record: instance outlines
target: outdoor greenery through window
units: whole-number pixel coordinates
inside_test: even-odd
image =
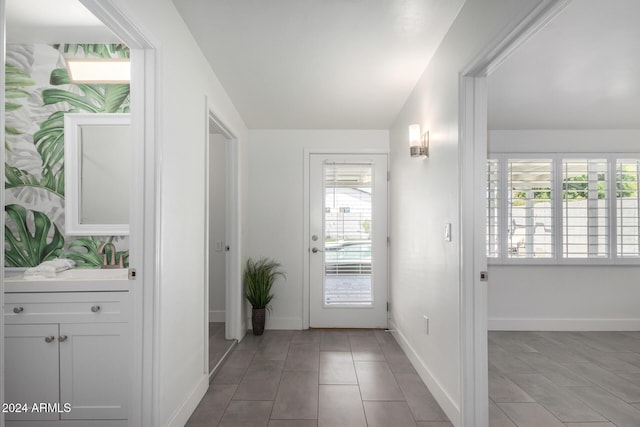
[[[615,154],[597,155],[557,154],[553,153],[530,156],[522,154],[503,154],[492,156],[487,163],[487,257],[495,262],[536,262],[549,263],[599,259],[605,262],[627,259],[640,258],[640,196],[638,190],[640,178],[640,158],[623,158]]]

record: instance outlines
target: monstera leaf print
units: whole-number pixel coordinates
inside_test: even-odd
[[[17,267],[33,266],[68,251],[71,258],[86,266],[98,266],[102,264],[102,254],[98,255],[97,250],[103,241],[112,241],[114,237],[92,238],[75,238],[68,247],[61,231],[64,227],[64,113],[127,113],[130,108],[129,84],[76,84],[70,81],[66,68],[58,68],[65,57],[129,58],[129,49],[123,44],[68,44],[50,46],[40,45],[12,45],[8,47],[5,69],[6,87],[6,132],[5,148],[8,154],[5,165],[6,229],[5,238],[5,265]],[[120,251],[116,256],[124,255],[128,259],[128,251]],[[59,51],[51,55],[51,48]]]
[[[113,236],[104,241],[96,237],[90,237],[88,238],[79,238],[73,241],[69,245],[69,249],[65,254],[66,257],[75,261],[77,266],[82,267],[100,267],[103,263],[103,254],[98,253],[99,247],[104,243],[111,243],[113,240]],[[125,262],[125,266],[128,266],[128,262],[129,250],[125,251],[117,251],[115,259],[118,260],[122,254]],[[111,257],[111,253],[107,253],[109,260]]]
[[[13,221],[13,232],[9,224],[5,225],[5,236],[6,240],[5,255],[5,262],[8,267],[34,267],[47,260],[55,258],[61,253],[64,243],[64,239],[57,227],[53,224],[53,235],[49,236],[52,223],[44,213],[37,211],[28,211],[22,206],[13,204],[5,206],[6,218]],[[32,221],[29,221],[29,212],[31,212]],[[31,222],[34,227],[29,227]]]
[[[55,111],[48,119],[41,123],[40,128],[34,135],[34,142],[43,162],[43,175],[52,186],[64,189],[64,185],[60,185],[63,179],[64,171],[62,159],[64,155],[64,114],[80,112],[103,113],[123,113],[129,111],[129,96],[130,88],[129,84],[78,84],[72,86],[78,89],[81,94],[62,89],[53,88],[44,90],[42,94],[44,104],[49,105],[59,103],[66,103],[70,108],[66,111]],[[62,68],[52,71],[50,81],[51,85],[67,85],[71,84],[66,68]]]

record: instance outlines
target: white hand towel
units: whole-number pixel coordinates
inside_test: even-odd
[[[58,258],[50,261],[46,261],[35,267],[27,269],[24,273],[24,277],[27,278],[41,277],[48,278],[56,278],[56,273],[67,270],[75,266],[75,261],[68,259]]]

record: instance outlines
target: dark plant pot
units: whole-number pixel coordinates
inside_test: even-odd
[[[266,309],[257,309],[253,308],[252,311],[252,327],[254,335],[262,335],[264,331],[266,316]]]

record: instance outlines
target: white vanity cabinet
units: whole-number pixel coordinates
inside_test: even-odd
[[[56,338],[58,334],[58,324],[31,325],[7,324],[5,328],[5,371],[6,403],[22,405],[26,403],[30,406],[26,409],[30,410],[33,402],[59,402],[59,352]],[[59,420],[59,413],[48,413],[22,412],[25,408],[13,408],[21,412],[5,412],[5,418],[8,422],[12,420]]]
[[[8,426],[125,426],[128,413],[131,344],[130,339],[129,293],[120,291],[97,291],[93,292],[51,292],[5,293],[5,395],[7,403],[25,405],[29,410],[25,413],[5,413]],[[33,411],[33,404],[49,404],[43,411]]]

